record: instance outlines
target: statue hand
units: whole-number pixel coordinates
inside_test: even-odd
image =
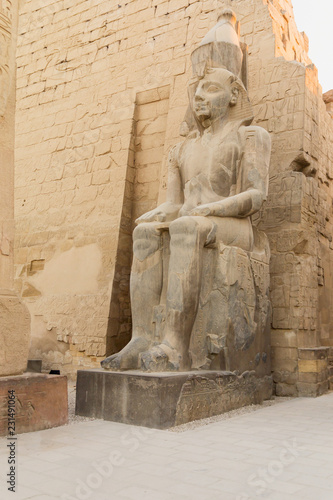
[[[191,210],[190,215],[193,216],[207,216],[212,215],[212,208],[211,204],[205,204],[200,206],[199,206]]]
[[[141,216],[135,221],[136,223],[137,224],[149,222],[164,222],[166,219],[166,215],[164,211],[157,207],[157,208],[146,213]]]

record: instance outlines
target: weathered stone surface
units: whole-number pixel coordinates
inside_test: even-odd
[[[329,384],[327,378],[324,382],[316,383],[312,383],[298,382],[297,385],[297,395],[301,397],[317,397],[327,392],[329,388]]]
[[[310,348],[298,349],[298,369],[299,373],[297,387],[298,395],[303,396],[316,397],[328,391],[330,383],[329,358],[330,347],[324,348],[319,347],[317,348]]]
[[[264,129],[251,125],[253,118],[252,109],[244,86],[240,78],[243,55],[236,31],[236,17],[228,8],[221,14],[219,23],[192,54],[193,76],[188,86],[189,108],[185,118],[186,139],[171,150],[169,157],[168,192],[166,202],[139,217],[133,235],[133,265],[131,273],[132,340],[121,352],[106,359],[101,365],[106,369],[114,370],[139,369],[158,372],[197,369],[257,370],[264,374],[269,373],[270,358],[268,335],[270,316],[269,287],[269,246],[266,235],[252,226],[251,216],[260,210],[267,196],[270,153],[270,137]]]
[[[259,404],[272,396],[272,381],[270,376],[258,378],[254,372],[247,372],[240,376],[230,372],[219,372],[209,371],[174,373],[153,374],[131,371],[124,373],[112,373],[101,370],[78,371],[76,409],[76,414],[84,416],[160,429],[166,429],[174,426],[215,415],[251,404]]]
[[[279,382],[275,387],[275,392],[276,396],[281,397],[297,397],[298,395],[298,391],[295,383],[290,384],[284,383]]]
[[[333,90],[330,90],[323,94],[323,99],[325,104],[328,104],[333,102]]]
[[[13,280],[14,268],[14,151],[15,121],[15,100],[16,68],[15,59],[17,34],[18,12],[19,7],[18,2],[2,2],[0,8],[0,126],[1,130],[0,139],[0,276],[0,377],[8,375],[15,375],[23,373],[27,365],[27,360],[30,341],[30,317],[26,307],[15,294]]]
[[[12,291],[5,294],[0,292],[0,376],[17,375],[22,374],[25,370],[27,366],[27,361],[30,344],[30,316],[26,307]]]
[[[15,418],[15,432],[20,433],[29,432],[52,428],[58,426],[65,425],[68,420],[67,378],[62,376],[55,376],[40,374],[29,374],[18,376],[4,377],[0,379],[0,436],[7,435],[8,427],[8,391],[15,391],[16,401],[15,409],[16,413]]]
[[[328,369],[329,373],[328,377],[329,381],[329,389],[332,390],[333,390],[333,366],[331,365],[330,364]]]
[[[328,356],[329,356],[330,348],[328,347],[319,347],[317,348],[307,348],[299,349],[298,351],[300,360],[315,360],[327,362]]]
[[[137,0],[120,4],[100,1],[98,7],[82,0],[68,6],[61,0],[40,6],[40,0],[26,0],[21,18],[18,59],[18,90],[16,192],[19,239],[16,244],[16,281],[18,289],[23,291],[33,317],[33,357],[42,357],[46,366],[73,372],[79,366],[94,366],[104,357],[119,351],[129,340],[131,329],[129,286],[134,218],[165,200],[168,151],[180,141],[179,132],[188,104],[184,89],[190,77],[189,57],[217,22],[217,0],[166,1],[156,0],[152,3]],[[272,141],[269,190],[267,202],[253,222],[268,235],[272,256],[270,265],[273,320],[273,355],[276,348],[333,346],[333,268],[332,245],[333,114],[332,103],[324,103],[316,69],[308,55],[309,41],[305,33],[298,33],[290,0],[226,0],[221,6],[234,8],[240,21],[241,40],[246,47],[241,74],[253,105],[255,122],[269,131]],[[75,294],[73,290],[61,290],[62,274],[53,273],[53,278],[59,285],[55,296],[29,282],[32,276],[44,275],[41,261],[54,263],[55,256],[66,254],[59,265],[67,272],[67,250],[88,247],[88,256],[97,258],[92,243],[100,249],[100,271],[89,285]],[[279,350],[274,356],[273,367],[276,377],[295,385],[298,374],[298,361]],[[90,310],[95,310],[96,321],[91,320]],[[189,130],[189,124],[181,129],[184,136]],[[84,272],[84,265],[78,265],[78,273]],[[5,236],[4,249],[9,247]]]

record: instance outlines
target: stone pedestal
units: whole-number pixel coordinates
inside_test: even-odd
[[[176,373],[143,373],[138,371],[120,372],[109,372],[102,370],[78,371],[77,386],[76,409],[77,415],[95,418],[158,429],[165,429],[196,420],[206,418],[248,405],[261,403],[272,396],[272,380],[269,376],[258,378],[254,372],[247,372],[239,376],[231,372],[209,371],[182,372]]]
[[[64,425],[68,422],[68,403],[67,378],[63,376],[51,376],[49,375],[28,373],[20,376],[5,377],[0,379],[0,436],[6,435],[8,428],[8,391],[15,391],[15,433],[22,433],[42,430]]]

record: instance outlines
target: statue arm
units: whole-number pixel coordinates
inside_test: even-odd
[[[257,189],[253,189],[227,198],[218,202],[208,204],[200,206],[191,211],[191,215],[211,216],[228,217],[235,217],[242,218],[247,217],[259,211],[264,200],[261,192]]]
[[[144,214],[136,220],[137,224],[145,222],[151,222],[155,221],[160,222],[168,222],[174,220],[178,217],[179,211],[183,204],[183,193],[180,172],[178,164],[179,152],[181,144],[177,144],[169,153],[168,168],[167,201],[153,210]]]
[[[243,127],[242,133],[244,142],[244,152],[239,162],[237,177],[236,194],[220,201],[200,206],[191,211],[191,215],[197,215],[206,216],[210,215],[222,217],[247,217],[259,211],[263,203],[267,199],[268,189],[268,182],[269,166],[271,147],[271,142],[269,134],[262,127]]]

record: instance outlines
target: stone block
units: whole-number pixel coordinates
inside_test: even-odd
[[[313,384],[324,382],[328,380],[328,370],[323,370],[323,371],[316,373],[310,372],[300,372],[299,375],[299,382],[303,382]]]
[[[326,382],[314,383],[298,382],[297,385],[298,396],[303,397],[317,397],[321,395],[326,393],[328,390],[329,385],[328,381],[324,381]]]
[[[1,290],[0,295],[0,376],[18,375],[23,373],[27,366],[27,360],[30,342],[30,316],[27,308],[13,292]]]
[[[297,335],[295,331],[283,330],[272,330],[271,333],[271,343],[272,347],[283,347],[296,348],[297,346]]]
[[[297,373],[296,371],[292,372],[286,371],[288,370],[279,371],[275,370],[273,373],[273,379],[275,383],[296,384],[297,380]]]
[[[327,369],[327,360],[299,360],[298,362],[298,366],[299,372],[310,373],[318,373],[322,371],[323,370]]]
[[[42,430],[64,425],[68,422],[68,408],[67,377],[28,373],[20,376],[3,377],[0,381],[0,436],[6,436],[8,428],[8,391],[15,391],[16,401],[15,409],[16,413],[15,418],[15,434]]]
[[[276,396],[281,397],[296,397],[297,395],[297,390],[296,385],[292,384],[281,383],[277,383],[275,389]]]
[[[329,353],[329,347],[319,347],[317,348],[306,348],[298,349],[298,353],[300,361],[301,360],[327,360]]]
[[[281,359],[274,359],[272,356],[272,363],[273,371],[285,371],[292,372],[290,373],[296,372],[298,364],[297,360],[293,360],[280,358]]]
[[[303,331],[299,331],[297,335],[298,345],[299,349],[312,349],[313,344],[314,345],[318,345],[318,332],[316,331],[312,331],[307,330]]]
[[[296,360],[297,358],[297,348],[289,347],[274,347],[272,350],[272,359],[277,360],[287,360],[285,359],[292,360]]]
[[[259,404],[272,397],[272,379],[268,376],[260,378],[256,377],[254,372],[247,372],[240,376],[230,372],[203,371],[172,373],[144,373],[136,371],[122,372],[109,372],[101,370],[78,371],[77,386],[76,411],[77,415],[160,429],[165,429],[178,425],[216,415],[251,404]]]

